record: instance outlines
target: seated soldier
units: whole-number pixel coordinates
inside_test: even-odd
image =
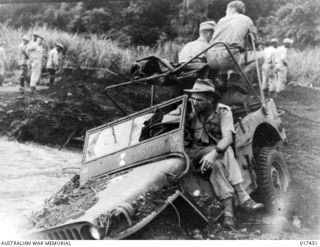
[[[247,211],[252,212],[256,211],[262,208],[263,204],[254,202],[242,186],[243,179],[240,166],[236,160],[231,145],[233,141],[233,136],[235,132],[232,113],[229,107],[217,102],[219,96],[216,92],[213,83],[210,79],[198,79],[191,90],[184,91],[191,94],[192,111],[188,116],[186,129],[189,130],[193,140],[193,145],[187,152],[196,167],[199,163],[201,173],[210,172],[210,181],[213,187],[214,192],[222,201],[224,205],[224,217],[223,226],[227,229],[235,229],[233,210],[233,197],[235,193],[239,201],[239,205]],[[180,107],[164,117],[163,122],[174,121],[175,117],[181,114]]]
[[[245,15],[246,8],[244,3],[241,1],[232,1],[227,5],[226,12],[226,16],[220,19],[216,25],[214,34],[210,42],[210,44],[222,42],[229,46],[234,57],[243,70],[251,82],[256,75],[255,60],[255,54],[253,51],[249,51],[246,47],[246,41],[248,33],[251,33],[255,38],[257,42],[258,38],[258,33],[253,22],[249,17]],[[210,67],[215,70],[220,70],[221,76],[224,81],[226,81],[227,71],[236,69],[234,62],[224,46],[218,45],[207,51],[207,60]],[[260,64],[262,61],[262,53],[257,51],[256,55]]]
[[[205,21],[207,22],[202,22],[199,27],[199,37],[198,39],[188,43],[183,47],[179,54],[179,63],[186,62],[195,56],[208,47],[210,41],[213,35],[216,22],[212,21]],[[206,62],[205,55],[204,53],[197,58],[192,61],[194,62]]]

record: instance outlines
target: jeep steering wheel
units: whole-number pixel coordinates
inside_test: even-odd
[[[173,128],[171,127],[175,127],[179,125],[179,123],[165,122],[158,122],[153,124],[148,127],[149,136],[152,137],[154,137],[162,134],[166,132],[166,131],[170,131],[170,126],[172,130]]]

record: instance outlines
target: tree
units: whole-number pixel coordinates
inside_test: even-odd
[[[259,25],[266,36],[270,38],[273,37],[283,38],[288,37],[292,38],[295,42],[295,46],[302,48],[308,46],[315,46],[319,45],[320,39],[320,18],[319,14],[320,10],[320,2],[311,0],[292,0],[292,1],[282,6],[269,17],[260,19],[259,21]]]
[[[163,32],[170,35],[171,31],[170,21],[168,17],[172,11],[172,5],[170,0],[160,0],[158,1],[132,2],[130,4],[127,8],[123,10],[122,14],[123,18],[123,28],[126,34],[129,35],[132,43],[138,45],[151,45],[155,44],[158,39]]]

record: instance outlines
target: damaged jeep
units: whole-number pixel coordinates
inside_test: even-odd
[[[221,214],[220,204],[208,207],[201,198],[217,201],[209,181],[194,170],[185,149],[185,120],[190,107],[187,94],[173,99],[166,101],[112,122],[87,131],[84,145],[81,171],[49,199],[45,203],[43,208],[31,216],[34,227],[25,237],[33,239],[67,240],[82,239],[123,239],[134,238],[147,229],[150,224],[170,210],[177,225],[185,229],[201,229],[218,220]],[[269,209],[276,205],[282,193],[286,191],[289,184],[289,177],[286,163],[279,149],[286,136],[280,117],[280,113],[272,99],[265,100],[263,96],[246,107],[240,106],[232,108],[236,130],[234,144],[235,156],[241,168],[244,181],[243,185],[249,194],[254,193]],[[162,122],[163,117],[178,107],[181,109],[180,120],[174,123]],[[164,76],[178,78],[176,69],[169,68]],[[143,80],[148,81],[163,77],[162,73]],[[126,85],[126,83],[109,87],[109,89]]]

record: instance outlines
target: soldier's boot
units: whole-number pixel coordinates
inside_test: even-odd
[[[29,88],[30,86],[30,76],[27,76],[26,81],[25,79],[26,83],[26,87]]]
[[[5,75],[0,75],[0,86],[2,86],[4,82],[5,77],[3,76]]]
[[[53,86],[54,85],[55,77],[56,76],[50,75],[49,78],[49,86]]]
[[[236,228],[234,220],[233,207],[233,199],[234,198],[230,197],[229,198],[222,200],[224,206],[224,210],[223,212],[224,214],[223,227],[228,230],[235,230]]]
[[[239,202],[241,208],[248,212],[255,212],[263,208],[265,206],[261,203],[257,203],[253,200],[252,200],[250,196],[245,190],[242,185],[243,184],[238,184],[233,186],[235,190],[236,194],[238,198]]]
[[[19,90],[22,94],[24,91],[24,78],[20,78],[19,81],[20,85]]]

